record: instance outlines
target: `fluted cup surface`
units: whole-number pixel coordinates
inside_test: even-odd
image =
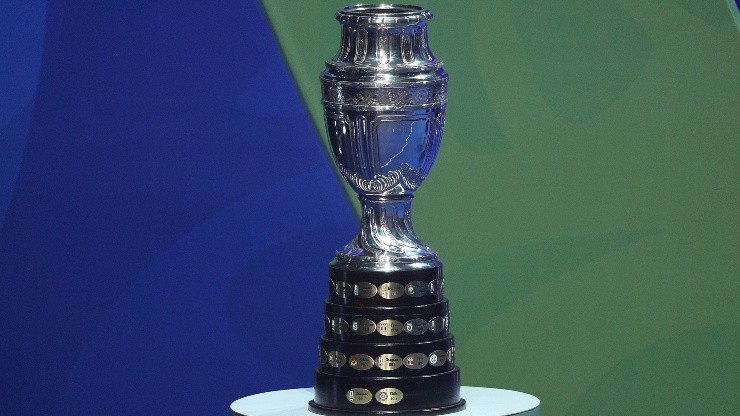
[[[336,56],[326,63],[326,69],[321,76],[326,125],[332,154],[339,171],[360,198],[363,211],[361,229],[357,238],[337,254],[337,261],[368,268],[379,268],[402,264],[425,267],[436,261],[436,254],[415,235],[410,220],[410,202],[413,194],[429,173],[440,147],[445,115],[447,76],[440,61],[428,46],[427,21],[433,17],[430,12],[420,7],[401,5],[359,5],[347,7],[335,15],[341,26],[341,43]]]

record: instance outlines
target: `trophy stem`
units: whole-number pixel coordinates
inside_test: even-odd
[[[371,264],[376,268],[383,268],[392,263],[414,264],[414,267],[435,267],[437,256],[435,252],[425,245],[415,234],[411,221],[411,206],[413,195],[359,195],[362,208],[362,216],[359,233],[354,240],[337,253],[337,260],[343,263],[360,263]]]

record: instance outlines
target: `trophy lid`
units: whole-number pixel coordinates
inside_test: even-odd
[[[337,12],[336,19],[341,22],[346,22],[364,24],[383,24],[381,25],[409,24],[418,23],[432,19],[432,13],[428,10],[418,6],[410,5],[388,4],[357,4],[359,5],[348,6]]]

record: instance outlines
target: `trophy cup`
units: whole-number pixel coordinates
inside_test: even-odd
[[[352,241],[337,252],[330,265],[329,298],[325,303],[325,330],[319,345],[320,365],[315,374],[315,397],[309,404],[316,412],[328,414],[366,413],[379,414],[452,412],[466,404],[460,397],[459,369],[454,366],[454,340],[449,331],[448,301],[444,298],[442,264],[435,253],[416,236],[411,223],[410,212],[413,194],[428,174],[439,149],[445,118],[447,72],[428,46],[427,22],[433,15],[421,7],[402,5],[355,5],[340,10],[335,16],[341,25],[341,44],[337,55],[327,63],[321,78],[325,117],[332,154],[341,174],[358,195],[362,209],[360,232]]]

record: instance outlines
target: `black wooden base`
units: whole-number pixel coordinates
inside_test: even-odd
[[[343,413],[388,414],[402,414],[417,413],[432,414],[437,413],[441,414],[461,410],[465,403],[460,397],[460,383],[459,370],[456,366],[452,371],[438,374],[412,377],[366,377],[360,378],[325,374],[320,371],[316,371],[315,398],[309,405],[317,410]],[[354,404],[347,399],[347,392],[354,388],[363,388],[373,393],[389,388],[400,390],[403,394],[403,398],[400,402],[390,405],[383,404],[374,399],[365,404]]]
[[[364,414],[381,415],[443,414],[461,410],[466,402],[460,398],[460,371],[454,364],[454,339],[449,330],[448,302],[443,296],[444,281],[441,264],[434,268],[386,271],[353,270],[334,264],[330,268],[329,297],[325,305],[325,331],[319,343],[320,365],[315,374],[315,398],[309,403],[313,412],[328,415]]]

